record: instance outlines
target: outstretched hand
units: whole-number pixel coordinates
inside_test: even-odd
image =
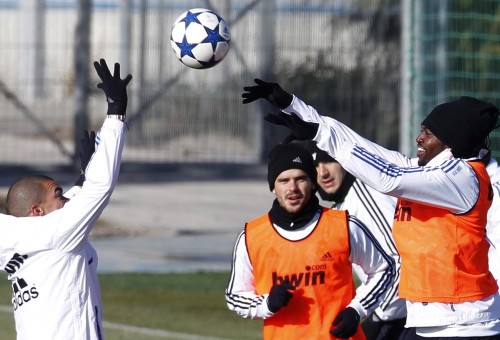
[[[267,100],[273,105],[281,109],[288,107],[292,103],[293,97],[292,95],[282,89],[278,83],[267,82],[260,79],[254,79],[254,82],[258,85],[244,87],[244,91],[247,91],[242,94],[243,104],[246,104],[262,98]]]
[[[319,124],[317,123],[306,122],[302,120],[294,113],[289,114],[282,112],[277,113],[269,113],[263,118],[268,122],[275,125],[279,125],[287,127],[291,132],[288,136],[286,136],[282,143],[285,144],[289,143],[295,140],[302,141],[311,140],[315,137],[317,133],[319,128]]]
[[[112,76],[104,58],[99,61],[100,62],[95,61],[94,64],[96,71],[102,82],[97,85],[97,87],[103,90],[106,96],[106,99],[108,103],[108,108],[107,115],[125,115],[127,106],[128,98],[126,88],[132,77],[129,73],[124,79],[120,79],[120,63],[114,63],[114,72]]]

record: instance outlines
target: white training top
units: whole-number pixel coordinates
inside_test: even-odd
[[[313,108],[294,96],[292,104],[283,111],[288,113],[295,112],[303,121],[319,123],[318,133],[314,138],[319,148],[325,151],[333,157],[349,172],[376,190],[392,196],[405,198],[413,201],[444,208],[453,213],[463,213],[469,211],[477,201],[479,188],[477,176],[466,160],[454,158],[450,149],[446,149],[436,156],[425,166],[418,166],[416,158],[410,158],[399,152],[386,149],[362,137],[345,125],[332,118],[322,116]],[[407,302],[407,327],[417,327],[417,335],[446,337],[461,336],[483,336],[500,334],[500,297],[498,293],[479,301],[460,303],[455,304]]]
[[[394,265],[391,257],[384,252],[366,226],[353,216],[348,216],[348,224],[350,247],[350,261],[359,265],[365,272],[369,279],[362,289],[358,289],[355,296],[348,306],[354,307],[362,318],[371,312],[384,300],[387,293],[387,287],[391,286],[395,273]],[[255,285],[252,265],[249,258],[246,246],[245,230],[238,235],[234,249],[231,276],[225,293],[228,308],[244,318],[259,319],[266,319],[275,314],[268,310],[267,298],[269,294],[257,295]],[[308,224],[300,229],[289,231],[274,225],[275,230],[284,238],[293,241],[305,239],[315,228],[320,215],[319,212]]]
[[[0,268],[4,269],[13,257],[27,256],[14,272],[8,276],[13,288],[13,295],[12,299],[18,340],[33,340],[102,339],[102,308],[99,284],[97,274],[97,254],[88,241],[89,233],[108,202],[118,177],[125,137],[124,123],[114,119],[106,119],[96,140],[96,150],[86,170],[86,179],[80,191],[69,200],[62,208],[41,217],[26,217],[18,218],[6,215],[0,215]]]
[[[354,215],[365,224],[387,254],[388,254],[394,259],[396,274],[395,279],[389,291],[386,299],[375,311],[378,318],[384,321],[388,321],[406,318],[406,302],[398,297],[398,289],[400,277],[400,259],[392,234],[392,228],[397,198],[383,194],[373,189],[356,178],[342,202],[333,205],[332,208],[342,210],[347,210],[350,215]],[[364,285],[367,278],[363,270],[358,265],[353,265],[354,271]]]
[[[487,219],[487,238],[490,243],[489,256],[489,267],[491,272],[500,285],[500,168],[497,162],[494,158],[491,158],[489,163],[487,166],[487,171],[490,177],[494,193],[492,204],[488,212]]]

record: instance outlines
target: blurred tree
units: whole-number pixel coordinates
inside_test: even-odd
[[[400,65],[400,34],[401,30],[400,13],[400,0],[384,0],[370,8],[361,7],[348,18],[353,27],[365,27],[363,45],[351,59],[357,65],[353,68],[331,64],[334,51],[324,49],[310,55],[298,67],[292,67],[290,62],[282,62],[276,70],[277,78],[283,87],[296,94],[324,115],[333,117],[346,124],[365,137],[391,149],[399,149],[399,103]],[[284,132],[278,127],[274,135],[277,140],[283,137]],[[338,23],[338,18],[332,18],[332,26]],[[359,25],[364,21],[366,25]]]

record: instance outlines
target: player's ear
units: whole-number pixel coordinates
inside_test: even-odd
[[[39,204],[36,203],[31,205],[30,212],[29,216],[43,216],[44,213],[42,208],[41,208],[40,204]]]

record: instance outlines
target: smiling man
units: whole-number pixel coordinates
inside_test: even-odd
[[[346,212],[321,207],[315,194],[316,186],[316,171],[312,157],[302,145],[294,143],[276,146],[269,154],[268,175],[269,188],[276,196],[271,211],[247,223],[237,239],[234,251],[232,270],[226,293],[227,306],[242,317],[264,319],[263,339],[331,339],[341,338],[364,339],[363,331],[358,327],[360,319],[377,308],[387,295],[387,288],[391,286],[395,275],[394,260],[383,250],[364,224]],[[365,272],[368,278],[366,285],[356,291],[352,277],[352,263],[358,264]]]
[[[378,191],[398,198],[394,220],[393,234],[402,262],[401,266],[400,297],[407,300],[407,327],[416,327],[417,335],[422,337],[445,339],[456,337],[471,339],[498,339],[500,335],[500,297],[497,284],[488,268],[488,243],[486,237],[486,218],[493,196],[490,180],[485,165],[490,155],[488,135],[497,127],[499,111],[494,105],[472,97],[464,97],[438,105],[428,114],[421,124],[421,132],[417,137],[417,158],[410,158],[400,152],[388,150],[360,136],[347,126],[332,118],[322,116],[312,107],[285,91],[278,84],[259,81],[256,86],[244,87],[243,103],[248,103],[263,97],[284,111],[266,118],[270,123],[288,126],[295,138],[301,140],[313,139],[320,148],[336,159],[347,171]]]

